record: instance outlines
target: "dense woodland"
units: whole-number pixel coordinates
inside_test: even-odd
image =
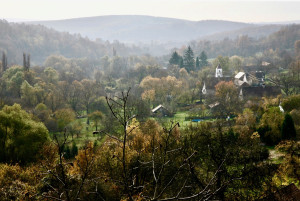
[[[129,47],[120,43],[111,43],[93,42],[81,37],[49,30],[41,26],[8,23],[1,21],[0,26],[0,49],[2,53],[0,80],[0,200],[189,200],[255,200],[262,199],[284,186],[291,184],[300,185],[300,93],[300,25],[287,26],[265,38],[253,39],[246,36],[220,41],[192,41],[184,47],[176,48],[165,56],[155,57],[148,55],[134,54],[141,50],[137,47]],[[247,65],[260,65],[263,61],[271,63],[266,71],[266,85],[279,87],[282,94],[275,97],[239,97],[239,90],[232,81],[220,81],[215,85],[213,94],[207,95],[203,94],[203,85],[209,83],[209,78],[214,77],[216,66],[220,63],[226,76],[233,77]],[[162,103],[171,115],[154,115],[151,110]],[[218,109],[210,109],[209,105],[218,101]],[[204,120],[197,123],[190,121],[199,118]]]

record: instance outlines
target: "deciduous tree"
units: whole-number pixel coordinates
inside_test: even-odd
[[[45,126],[41,123],[34,121],[31,117],[26,111],[22,110],[20,105],[15,104],[12,106],[5,106],[0,112],[0,150],[1,158],[0,156],[2,162],[7,162],[11,161],[20,163],[24,163],[33,161],[37,158],[38,153],[45,143],[49,140],[48,135],[48,131]]]

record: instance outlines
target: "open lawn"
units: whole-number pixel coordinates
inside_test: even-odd
[[[85,145],[85,143],[90,141],[94,142],[97,140],[99,145],[104,139],[106,137],[102,135],[104,134],[93,134],[93,131],[95,131],[95,128],[92,121],[90,121],[90,125],[86,124],[87,118],[79,118],[81,119],[77,119],[76,121],[81,123],[82,127],[81,132],[78,136],[75,134],[73,136],[73,140],[71,135],[70,133],[68,137],[69,139],[70,142],[71,140],[70,146],[72,143],[72,141],[74,141],[78,147],[81,147]],[[63,137],[63,134],[61,133],[56,133],[59,139]],[[50,133],[51,140],[53,137],[54,133]],[[99,128],[98,129],[99,131]]]
[[[196,125],[197,123],[198,122],[193,122],[189,120],[186,120],[186,117],[188,117],[188,113],[186,112],[178,112],[172,117],[155,117],[154,119],[156,120],[164,126],[165,125],[167,125],[171,122],[175,122],[173,123],[179,122],[180,126],[180,127],[184,128],[189,125],[191,124]]]
[[[75,123],[80,123],[82,128],[80,134],[77,136],[75,133],[73,136],[73,140],[71,134],[69,134],[69,139],[70,141],[74,141],[78,147],[80,147],[84,146],[86,142],[92,141],[93,142],[98,141],[98,144],[101,144],[104,140],[106,136],[103,134],[92,134],[94,133],[92,132],[96,130],[91,119],[89,125],[85,122],[87,122],[87,118],[78,118],[80,119],[76,119]],[[198,122],[193,122],[190,120],[186,120],[186,117],[188,117],[188,113],[184,111],[179,111],[172,117],[154,117],[155,120],[159,122],[162,126],[167,127],[169,126],[171,122],[175,123],[179,122],[181,128],[185,128],[190,125],[196,125],[200,123]],[[64,135],[61,133],[56,133],[58,137],[62,137]],[[53,140],[53,137],[54,133],[50,133],[50,136]],[[102,129],[100,124],[100,129],[98,125],[98,131]]]

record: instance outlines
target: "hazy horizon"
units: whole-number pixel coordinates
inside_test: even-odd
[[[224,1],[182,0],[154,0],[150,1],[146,0],[113,0],[109,1],[103,0],[96,1],[92,0],[75,0],[71,1],[67,0],[42,0],[44,1],[30,0],[25,1],[17,0],[12,0],[2,3],[0,10],[0,18],[11,22],[30,21],[37,21],[60,20],[79,18],[115,15],[142,15],[158,17],[163,17],[180,19],[192,21],[211,20],[221,20],[251,23],[271,23],[293,21],[300,21],[300,13],[298,9],[300,6],[300,1]]]
[[[227,21],[243,23],[256,24],[272,24],[291,23],[300,23],[300,19],[290,20],[272,21],[269,22],[265,21],[254,22],[238,21],[231,20],[217,19],[207,19],[195,20],[181,19],[183,18],[167,17],[160,16],[142,15],[132,14],[124,15],[119,14],[121,15],[114,14],[116,15],[108,15],[92,16],[78,17],[59,19],[39,20],[35,19],[31,19],[13,18],[0,18],[0,20],[5,20],[9,22],[13,22],[17,23],[22,22],[26,22],[53,21],[58,21],[69,20],[85,18],[103,17],[110,16],[145,16],[161,18],[166,18],[182,20],[190,21],[194,22],[207,21]]]

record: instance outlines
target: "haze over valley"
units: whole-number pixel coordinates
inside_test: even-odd
[[[0,3],[0,60],[0,200],[65,201],[172,201],[179,200],[196,201],[214,200],[277,201],[300,200],[300,11],[300,2],[272,1],[178,0],[42,0],[11,0]]]

